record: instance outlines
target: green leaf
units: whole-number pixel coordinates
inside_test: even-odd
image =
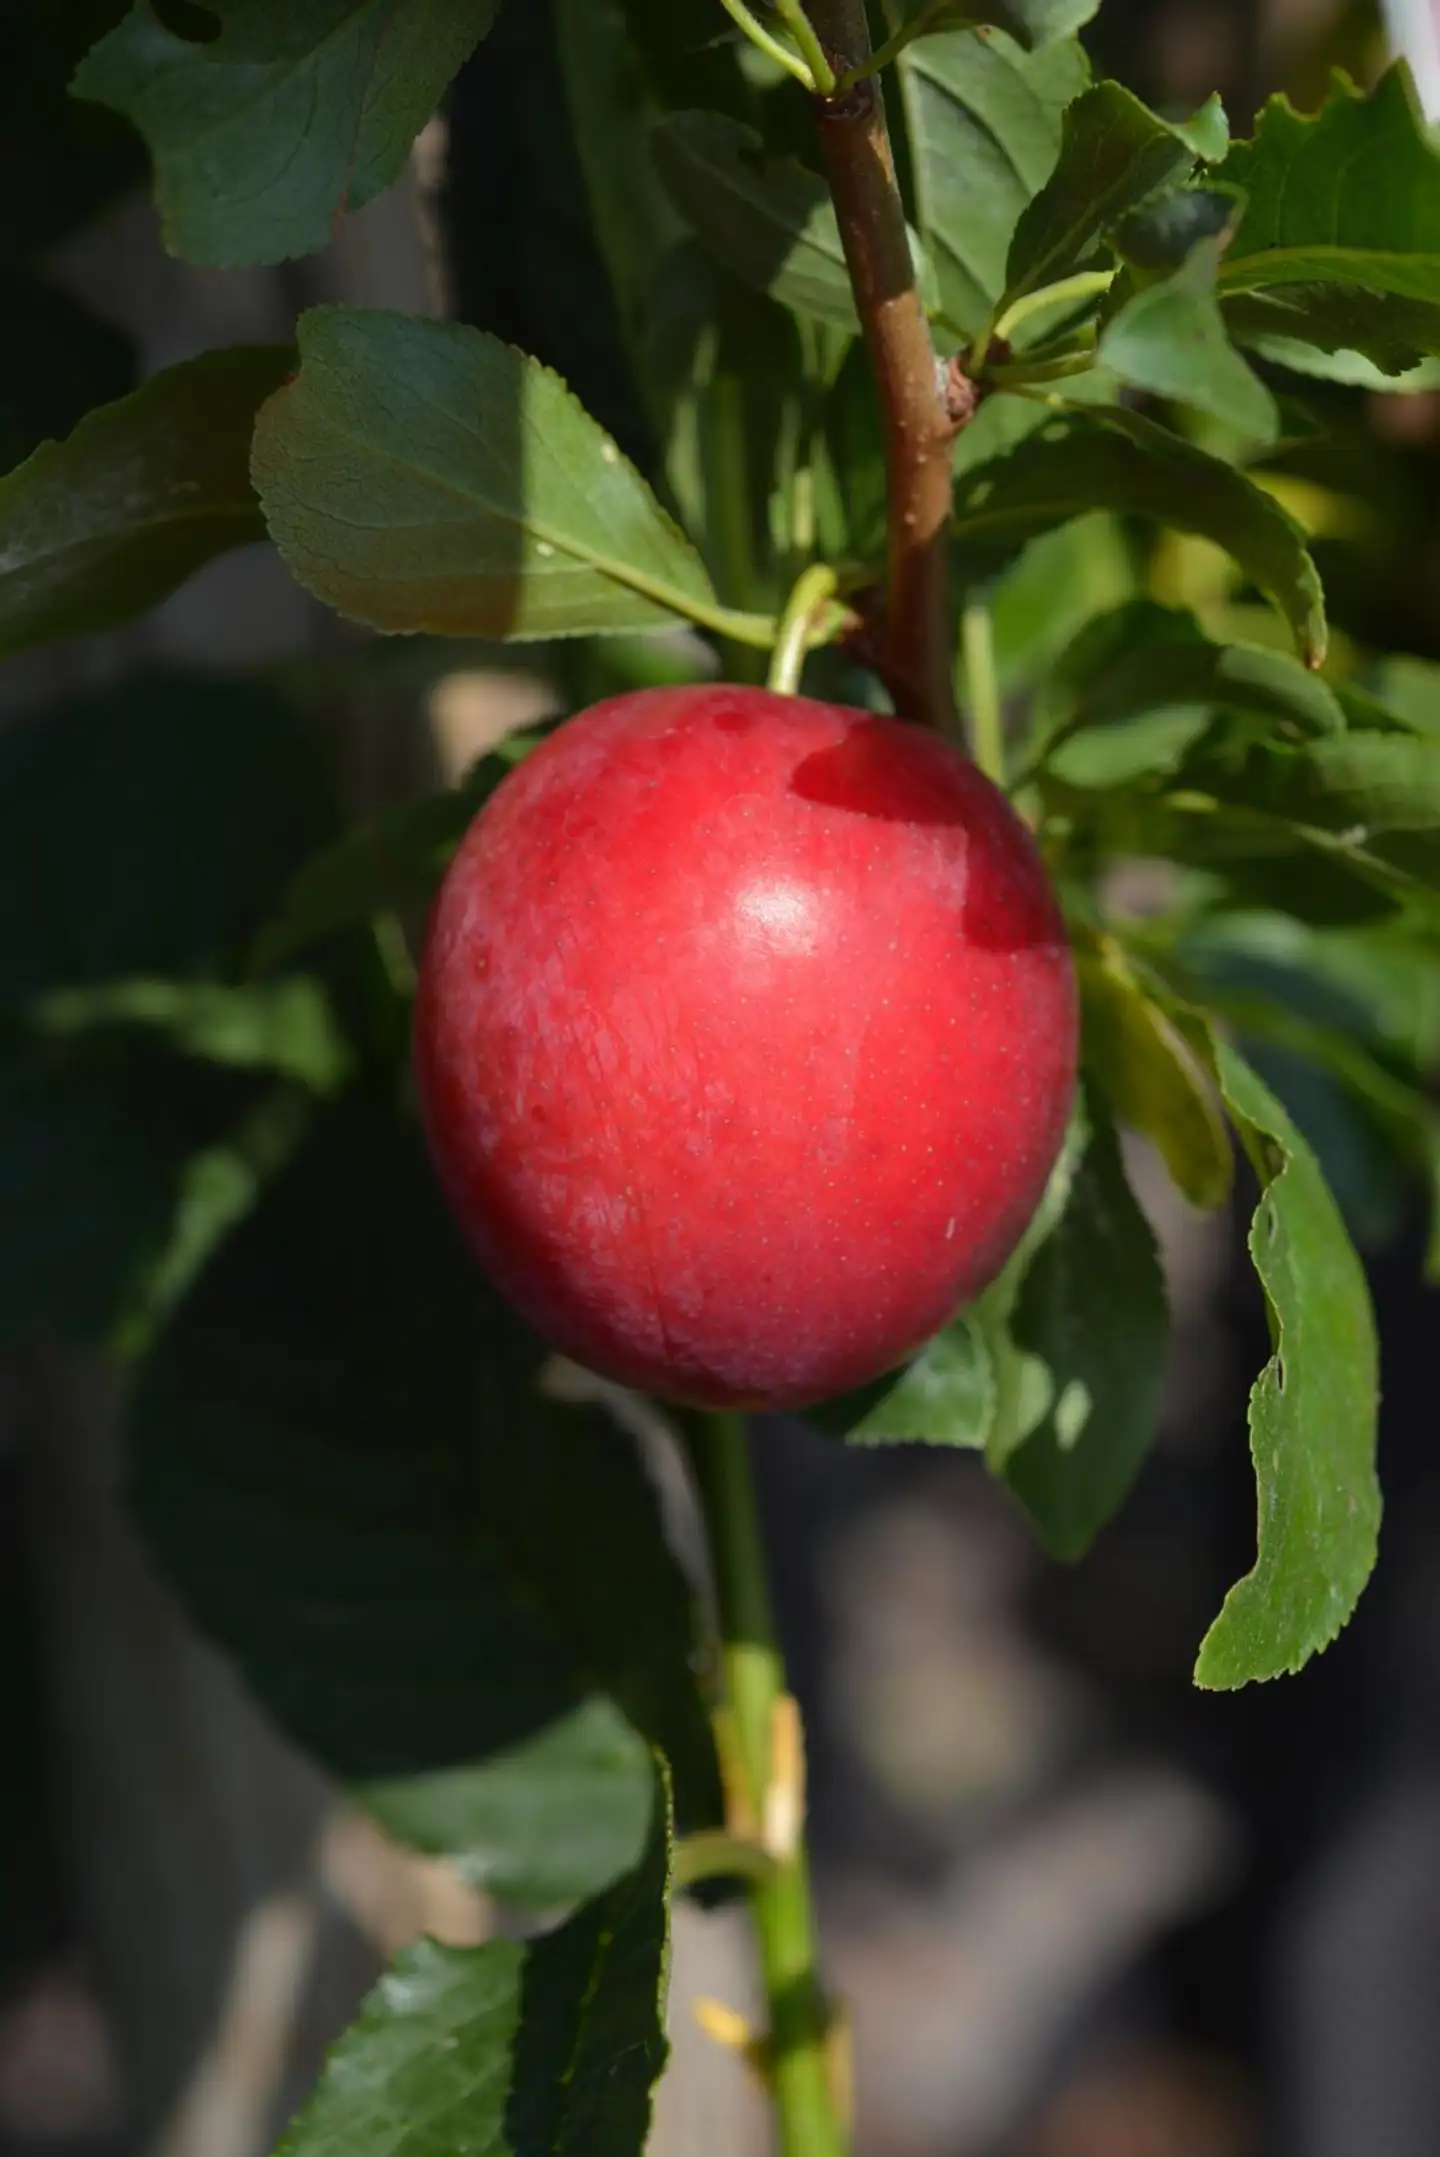
[[[252,960],[258,969],[266,972],[290,962],[302,951],[338,932],[372,920],[377,914],[410,908],[432,896],[465,830],[513,763],[515,756],[496,752],[482,757],[458,785],[388,809],[369,821],[353,827],[303,865],[284,894],[280,906],[257,940]]]
[[[1173,275],[1131,296],[1107,325],[1097,347],[1097,359],[1128,385],[1206,413],[1255,443],[1273,442],[1279,431],[1279,413],[1274,398],[1232,345],[1215,294],[1215,278],[1223,239],[1199,243]]]
[[[74,77],[74,92],[127,114],[144,135],[154,160],[156,193],[167,247],[195,263],[222,268],[279,261],[326,247],[338,215],[372,200],[398,177],[413,141],[447,85],[494,19],[498,0],[310,0],[299,10],[288,0],[205,0],[204,14],[219,25],[219,34],[200,43],[169,28],[147,0],[137,0],[130,14],[88,54]]]
[[[1063,1559],[1079,1559],[1128,1493],[1155,1435],[1168,1339],[1168,1304],[1154,1236],[1129,1187],[1114,1130],[1091,1106],[1091,1131],[1063,1213],[1035,1254],[1021,1286],[1010,1323],[1013,1346],[1035,1398],[1018,1442],[990,1455],[1052,1552]]]
[[[1440,388],[1440,357],[1420,358],[1440,335],[1440,316],[1413,302],[1379,299],[1359,288],[1337,287],[1281,287],[1274,293],[1245,293],[1226,299],[1223,311],[1231,335],[1266,361],[1307,377],[1388,394],[1414,394]],[[1353,347],[1357,338],[1383,357],[1384,365]]]
[[[942,314],[960,333],[975,334],[989,317],[1005,285],[1007,256],[1020,215],[1049,179],[1059,156],[1064,109],[1089,81],[1089,64],[1077,42],[1064,38],[1029,55],[1002,33],[966,30],[912,44],[898,63],[911,143],[918,222],[936,271]]]
[[[1288,620],[1307,664],[1317,665],[1325,650],[1324,594],[1302,530],[1277,503],[1244,475],[1136,413],[1117,407],[1076,408],[1051,399],[1054,415],[1007,453],[963,473],[956,493],[957,559],[963,578],[989,577],[1005,566],[1028,540],[1072,518],[1097,509],[1142,516],[1210,539],[1226,550]]]
[[[265,537],[246,466],[255,410],[284,378],[292,356],[282,347],[234,347],[202,354],[154,376],[130,395],[89,412],[64,443],[44,443],[0,482],[0,650],[113,627],[152,607],[219,552]]]
[[[1363,1271],[1310,1149],[1271,1092],[1228,1044],[1215,1044],[1215,1068],[1224,1098],[1260,1177],[1261,1195],[1249,1243],[1269,1308],[1274,1352],[1251,1395],[1250,1424],[1258,1493],[1258,1548],[1255,1568],[1232,1589],[1201,1647],[1194,1678],[1203,1687],[1228,1689],[1297,1669],[1333,1640],[1350,1616],[1375,1562],[1381,1500],[1374,1465],[1378,1401],[1378,1364],[1374,1323]]]
[[[120,398],[134,387],[135,365],[132,344],[122,331],[92,314],[63,291],[24,273],[0,270],[0,448],[0,473],[8,472],[46,440],[66,436],[92,407]]]
[[[480,1766],[466,1765],[356,1785],[356,1797],[393,1837],[422,1852],[446,1858],[466,1882],[507,1902],[554,1908],[569,1904],[638,1860],[647,1820],[638,1798],[646,1751],[635,1731],[608,1699],[591,1698],[526,1742],[498,1753]]]
[[[982,1449],[995,1412],[996,1382],[984,1315],[961,1314],[930,1341],[897,1382],[880,1382],[886,1388],[869,1404],[863,1396],[852,1403],[854,1412],[841,1416],[841,1432],[852,1445],[864,1446],[915,1443]]]
[[[1098,11],[1099,0],[903,0],[898,11],[902,26],[918,37],[971,28],[988,27],[1002,30],[1027,49],[1070,37],[1092,19]]]
[[[1200,161],[1209,164],[1217,164],[1225,157],[1230,145],[1230,131],[1228,118],[1218,92],[1213,92],[1188,120],[1171,122],[1174,132],[1186,142]]]
[[[640,476],[552,373],[496,339],[462,326],[386,312],[320,308],[301,317],[299,376],[262,409],[256,429],[252,468],[269,527],[294,575],[337,611],[386,631],[534,638],[657,626],[679,615],[713,612],[713,591],[699,557],[662,510]]]
[[[1440,890],[1440,851],[1434,836],[1440,829],[1440,745],[1402,733],[1350,732],[1343,737],[1291,747],[1272,743],[1255,746],[1239,761],[1198,752],[1182,776],[1227,803],[1283,820],[1312,844],[1368,861],[1376,870],[1418,890]]]
[[[99,1028],[138,1028],[167,1041],[182,1053],[239,1069],[265,1071],[292,1079],[318,1093],[334,1092],[351,1073],[351,1055],[321,984],[306,976],[238,987],[215,982],[183,982],[145,977],[50,991],[26,1012],[30,1024],[39,1034],[59,1038],[82,1035]]]
[[[1402,655],[1391,655],[1381,662],[1375,685],[1377,695],[1389,712],[1413,731],[1440,745],[1440,663]]]
[[[1305,118],[1279,97],[1264,106],[1252,141],[1235,144],[1216,177],[1244,191],[1247,207],[1219,273],[1218,286],[1237,336],[1281,335],[1331,351],[1357,350],[1387,373],[1397,373],[1440,348],[1440,157],[1417,106],[1407,69],[1396,65],[1366,99],[1339,75],[1321,112]]]
[[[529,1944],[497,1939],[475,1948],[453,1948],[425,1939],[403,1952],[362,2005],[358,2019],[330,2054],[316,2087],[279,2145],[276,2157],[442,2157],[459,2148],[469,2157],[641,2157],[649,2132],[652,2089],[665,2063],[664,2007],[668,1975],[668,1900],[672,1854],[662,1797],[647,1850],[638,1866],[581,1908],[559,1930]]]
[[[295,870],[334,835],[337,817],[314,749],[290,707],[268,689],[214,676],[134,674],[116,689],[45,707],[14,720],[0,736],[0,1004],[21,1011],[49,992],[166,976],[173,986],[213,977],[237,958]]]
[[[1021,215],[1009,250],[1002,310],[1023,294],[1063,278],[1082,265],[1116,223],[1194,164],[1195,153],[1190,144],[1117,83],[1104,81],[1083,92],[1065,111],[1059,158],[1044,187]]]
[[[1136,210],[1116,227],[1111,237],[1116,250],[1127,264],[1148,277],[1178,269],[1202,242],[1228,241],[1234,234],[1244,203],[1237,190],[1206,185],[1178,187],[1166,190]]]
[[[1056,663],[1046,688],[1045,705],[1051,722],[1034,759],[1044,777],[1056,777],[1069,787],[1109,787],[1154,773],[1173,772],[1220,714],[1237,724],[1225,728],[1226,746],[1258,735],[1300,740],[1343,733],[1347,721],[1339,698],[1326,682],[1285,654],[1254,645],[1217,645],[1204,636],[1193,616],[1139,599],[1094,619]]]
[[[653,137],[665,105],[645,50],[637,41],[633,7],[620,0],[556,0],[556,41],[576,150],[583,171],[592,221],[627,347],[653,419],[663,427],[665,399],[657,384],[652,329],[662,265],[684,238],[685,226],[659,174]],[[704,52],[699,71],[703,80],[713,75],[715,54]]]
[[[631,1443],[601,1411],[558,1405],[537,1390],[544,1350],[496,1297],[461,1245],[412,1134],[360,1101],[340,1105],[201,1277],[148,1360],[130,1411],[133,1498],[144,1530],[171,1578],[282,1723],[377,1808],[390,1830],[453,1855],[469,1878],[533,1903],[599,1886],[630,1862],[649,1806],[648,1738],[672,1760],[685,1824],[711,1825],[718,1805],[713,1748],[693,1672],[696,1612],[662,1537],[658,1502]],[[544,1843],[536,1828],[546,1815],[576,1830],[564,1847]]]
[[[221,983],[290,873],[334,831],[334,813],[311,749],[292,712],[268,691],[221,679],[135,675],[117,689],[16,718],[0,738],[0,1000],[9,1021],[0,1038],[0,1190],[0,1336],[12,1339],[46,1329],[66,1340],[130,1351],[299,1137],[313,1085],[337,1085],[350,1061],[325,995],[308,979],[269,983],[259,993]],[[300,1073],[300,1082],[255,1086],[275,1070]]]
[[[1423,1079],[1439,1061],[1432,1036],[1440,1010],[1440,967],[1434,946],[1419,951],[1394,938],[1357,938],[1349,971],[1344,945],[1308,934],[1296,923],[1230,913],[1180,941],[1181,990],[1239,1029],[1248,1051],[1309,1139],[1348,1220],[1367,1226],[1377,1242],[1389,1240],[1396,1225],[1384,1185],[1395,1185],[1394,1163],[1404,1164],[1440,1202],[1440,1113],[1414,1075],[1400,1077],[1393,1065],[1405,1062]]]
[[[77,1347],[104,1344],[133,1300],[137,1280],[164,1252],[181,1199],[185,1167],[197,1149],[216,1136],[222,1112],[209,1085],[195,1082],[158,1043],[87,1058],[23,1048],[8,1038],[0,1043],[0,1241],[0,1345],[8,1349],[45,1334]]]
[[[717,113],[685,112],[670,115],[654,132],[658,167],[675,200],[708,250],[743,282],[795,312],[856,335],[860,326],[835,213],[826,181],[794,159],[769,158],[756,131]],[[922,296],[929,312],[938,308],[938,294],[918,240],[910,235]]]
[[[1041,1201],[1014,1253],[991,1286],[932,1339],[902,1372],[826,1404],[809,1414],[818,1427],[858,1445],[921,1443],[980,1449],[994,1444],[997,1427],[1008,1423],[1018,1407],[1010,1383],[1013,1361],[1005,1335],[1009,1315],[1028,1264],[1064,1209],[1089,1126],[1077,1110]]]
[[[1229,1137],[1206,1075],[1184,1037],[1149,993],[1114,938],[1103,936],[1077,944],[1076,961],[1082,999],[1084,1060],[1117,1119],[1155,1144],[1179,1190],[1196,1207],[1213,1210],[1227,1202],[1233,1180]]]

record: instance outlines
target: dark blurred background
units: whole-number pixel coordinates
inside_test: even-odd
[[[1195,1693],[1188,1675],[1205,1622],[1254,1551],[1244,1403],[1269,1341],[1243,1250],[1248,1193],[1228,1223],[1190,1217],[1142,1154],[1133,1163],[1165,1246],[1177,1322],[1164,1435],[1140,1488],[1088,1561],[1068,1571],[1046,1563],[978,1465],[916,1453],[848,1456],[798,1425],[766,1423],[759,1448],[783,1622],[806,1715],[827,1960],[855,2027],[862,2157],[1429,2157],[1440,2145],[1440,1477],[1432,1369],[1436,1304],[1420,1286],[1421,1209],[1332,1101],[1314,1109],[1367,1249],[1383,1332],[1385,1529],[1379,1574],[1342,1641],[1299,1678],[1229,1698]],[[422,1928],[470,1938],[490,1920],[444,1873],[389,1851],[279,1738],[151,1575],[117,1506],[106,1373],[35,1350],[0,1375],[0,2157],[259,2157],[382,1956]],[[0,163],[0,207],[39,191],[58,206],[49,274],[132,338],[144,371],[219,341],[286,338],[298,308],[322,297],[465,314],[561,365],[621,436],[635,424],[613,370],[613,327],[568,148],[524,124],[556,70],[546,6],[515,4],[418,148],[408,183],[348,224],[320,262],[221,277],[166,258],[123,142],[81,145],[108,177],[69,215],[65,165],[14,133]],[[136,629],[10,664],[0,685],[0,715],[150,661],[330,668],[320,721],[348,806],[362,810],[459,769],[490,736],[554,707],[554,684],[444,657],[384,657],[317,612],[262,549],[222,561]],[[1440,660],[1440,397],[1377,398],[1315,386],[1330,437],[1290,460],[1344,635]],[[1313,105],[1333,64],[1370,78],[1386,52],[1378,9],[1326,0],[1108,0],[1090,43],[1100,64],[1170,111],[1221,89],[1237,130],[1276,88]],[[662,2157],[734,2157],[763,2146],[764,2120],[739,2062],[699,2030],[694,1999],[748,1997],[743,1921],[685,1911],[677,1929],[673,2070],[655,2134]],[[1214,598],[1204,551],[1176,548],[1155,565],[1172,596]],[[1392,35],[1438,36],[1427,0],[1390,10]]]

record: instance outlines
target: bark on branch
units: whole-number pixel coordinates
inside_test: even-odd
[[[862,328],[876,379],[885,435],[888,517],[888,549],[885,609],[879,637],[878,668],[901,715],[944,730],[954,723],[948,548],[952,501],[953,446],[959,420],[955,386],[938,363],[916,281],[878,78],[867,78],[841,97],[814,100],[821,146]],[[808,14],[837,76],[864,63],[871,51],[864,0],[808,0]]]

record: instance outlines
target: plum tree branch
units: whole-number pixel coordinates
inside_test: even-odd
[[[864,0],[806,0],[809,17],[837,79],[862,74],[844,94],[814,99],[820,142],[859,316],[877,384],[886,446],[888,529],[885,605],[878,640],[877,665],[900,714],[945,731],[954,727],[948,543],[952,506],[953,445],[968,384],[950,381],[937,359],[918,287],[878,80],[862,73],[872,55]]]

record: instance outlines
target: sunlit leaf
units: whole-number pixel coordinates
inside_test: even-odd
[[[506,1939],[460,1949],[426,1939],[403,1951],[362,2005],[358,2019],[330,2054],[314,2090],[279,2145],[278,2157],[439,2157],[458,2148],[475,2157],[642,2157],[650,2127],[651,2092],[665,2062],[664,2008],[668,1972],[670,1833],[662,1794],[646,1851],[637,1867],[582,1907],[558,1930],[528,1944]]]
[[[1059,156],[1064,109],[1089,81],[1089,64],[1077,41],[1064,38],[1029,54],[1002,33],[964,30],[915,42],[898,63],[911,137],[918,222],[936,271],[942,313],[960,332],[973,333],[986,321],[1006,284],[1006,260],[1018,220],[1049,178]]]
[[[1223,241],[1201,241],[1170,276],[1133,295],[1105,326],[1096,356],[1125,384],[1205,413],[1256,443],[1273,441],[1279,429],[1279,414],[1274,398],[1231,343],[1215,293],[1216,270]]]
[[[1210,539],[1226,550],[1287,618],[1306,662],[1317,664],[1325,649],[1325,619],[1321,585],[1300,527],[1274,500],[1238,471],[1136,413],[1119,407],[1063,408],[1057,399],[1051,416],[1013,449],[963,473],[956,493],[957,559],[963,576],[993,576],[1035,535],[1097,508],[1145,517]]]
[[[1374,1564],[1381,1507],[1374,1462],[1378,1399],[1377,1343],[1365,1276],[1314,1156],[1277,1100],[1229,1045],[1215,1047],[1216,1076],[1261,1182],[1261,1198],[1250,1233],[1250,1251],[1266,1294],[1275,1346],[1250,1398],[1250,1429],[1258,1492],[1257,1565],[1231,1591],[1202,1645],[1194,1676],[1202,1687],[1229,1688],[1296,1670],[1333,1640],[1350,1616]]]
[[[271,532],[297,578],[340,612],[385,630],[525,638],[654,626],[714,601],[704,566],[636,472],[555,375],[498,340],[463,326],[386,312],[320,308],[301,318],[299,375],[263,407],[256,429],[252,468]]]
[[[1094,937],[1079,943],[1075,956],[1082,997],[1084,1057],[1117,1120],[1154,1142],[1179,1190],[1198,1208],[1213,1209],[1225,1203],[1232,1185],[1231,1144],[1207,1073],[1183,1036],[1111,937]]]
[[[1262,109],[1252,141],[1235,143],[1216,178],[1243,190],[1246,207],[1217,278],[1231,328],[1244,339],[1276,335],[1331,351],[1354,350],[1393,375],[1440,349],[1440,155],[1420,113],[1407,69],[1397,64],[1367,99],[1339,75],[1321,112],[1304,117],[1278,96]]]
[[[1010,1320],[1010,1342],[1025,1412],[1007,1433],[1002,1421],[991,1440],[990,1459],[1025,1507],[1046,1545],[1060,1558],[1078,1559],[1124,1499],[1156,1435],[1169,1327],[1168,1303],[1154,1235],[1130,1190],[1114,1131],[1091,1104],[1089,1137],[1063,1211],[1026,1270]]]
[[[1042,190],[1024,211],[1016,228],[1007,259],[1005,302],[1064,277],[1081,266],[1110,228],[1195,163],[1192,145],[1118,83],[1104,81],[1087,90],[1065,110],[1058,162]]]

